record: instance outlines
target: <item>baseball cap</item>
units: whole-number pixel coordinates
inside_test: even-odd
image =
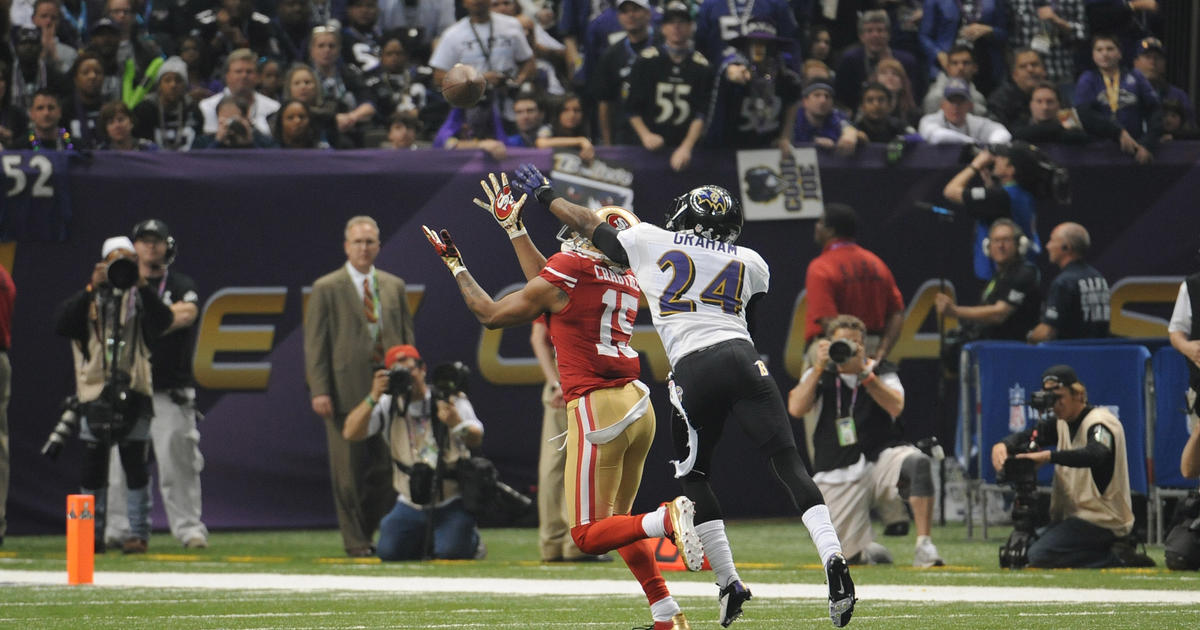
[[[1145,37],[1138,43],[1136,56],[1139,56],[1153,51],[1161,54],[1165,54],[1165,46],[1159,38],[1153,37]]]
[[[652,10],[651,6],[648,0],[620,0],[617,4],[617,9],[626,4],[631,3],[648,11]]]
[[[163,221],[152,218],[143,221],[134,226],[132,237],[135,240],[145,234],[153,234],[158,236],[163,239],[168,239],[171,235],[168,227]]]
[[[119,30],[114,21],[107,17],[102,17],[94,23],[89,31],[90,34],[94,34],[102,29],[106,28],[119,33]]]
[[[947,80],[946,85],[943,91],[943,98],[950,99],[954,97],[961,97],[965,99],[970,99],[970,89],[968,84],[964,79],[958,78],[951,78]]]
[[[406,358],[412,358],[418,360],[422,359],[419,353],[414,346],[408,344],[392,346],[387,352],[385,356],[385,366],[391,366],[395,361]]]
[[[105,240],[102,246],[102,259],[107,259],[110,254],[120,249],[124,249],[134,253],[135,250],[132,242],[127,236],[115,236]]]
[[[1072,367],[1064,364],[1059,364],[1046,369],[1042,376],[1043,386],[1050,384],[1056,386],[1060,384],[1067,387],[1078,382],[1078,378]]]
[[[679,0],[672,0],[666,4],[663,11],[664,15],[663,20],[664,22],[676,17],[684,19],[688,21],[692,21],[692,15],[688,4]]]
[[[16,29],[13,39],[15,44],[28,43],[41,43],[41,34],[38,29],[29,27],[23,27]]]

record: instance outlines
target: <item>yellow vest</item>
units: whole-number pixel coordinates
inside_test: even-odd
[[[1050,512],[1052,521],[1057,522],[1069,517],[1074,517],[1113,531],[1116,536],[1125,536],[1131,532],[1134,522],[1124,433],[1120,421],[1106,408],[1096,407],[1081,420],[1081,425],[1072,440],[1069,424],[1060,418],[1057,423],[1058,440],[1057,447],[1059,451],[1084,448],[1087,444],[1087,438],[1092,425],[1101,424],[1114,436],[1112,448],[1114,454],[1113,475],[1105,491],[1101,493],[1095,482],[1090,468],[1072,467],[1056,465],[1052,491]]]

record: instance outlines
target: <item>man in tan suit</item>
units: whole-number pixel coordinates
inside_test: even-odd
[[[405,282],[397,276],[376,269],[373,264],[380,251],[380,232],[374,218],[356,215],[346,223],[345,236],[346,265],[316,280],[307,304],[304,322],[306,373],[312,399],[312,410],[325,421],[335,505],[347,555],[359,557],[373,554],[371,539],[382,517],[391,510],[397,497],[392,484],[392,466],[386,445],[378,436],[359,442],[349,442],[341,436],[346,415],[368,395],[375,367],[384,364],[384,349],[394,345],[414,343],[413,324],[405,294]]]

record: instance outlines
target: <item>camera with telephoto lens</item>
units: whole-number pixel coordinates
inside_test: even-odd
[[[848,339],[838,339],[831,342],[828,351],[830,360],[836,365],[841,365],[848,361],[856,355],[859,349],[858,344]]]
[[[240,120],[234,119],[227,124],[227,131],[229,135],[241,137],[247,136],[249,135],[249,131],[245,125]]]
[[[1045,433],[1056,420],[1052,407],[1058,396],[1054,391],[1038,390],[1031,394],[1028,404],[1039,413],[1039,419],[1029,441],[1010,449],[1009,456],[996,477],[997,484],[1009,484],[1014,492],[1012,511],[1013,531],[1007,541],[999,550],[999,563],[1001,568],[1021,569],[1028,565],[1028,548],[1035,540],[1039,516],[1037,490],[1037,463],[1031,459],[1017,458],[1018,454],[1038,451],[1037,436]]]
[[[433,399],[447,402],[455,395],[468,393],[469,386],[470,368],[460,361],[454,361],[436,366],[433,370],[431,375],[432,381],[431,390]]]
[[[67,397],[62,401],[60,419],[52,430],[41,450],[41,454],[55,460],[60,453],[66,441],[78,430],[80,422],[80,404],[76,396],[72,395]]]
[[[1030,407],[1036,410],[1041,414],[1045,414],[1051,417],[1053,416],[1052,408],[1059,397],[1056,392],[1048,390],[1037,390],[1031,394],[1028,403]]]
[[[1023,141],[1016,141],[1011,144],[992,144],[986,145],[964,144],[958,159],[961,164],[970,164],[981,151],[986,150],[994,155],[1006,157],[1010,160],[1015,170],[1014,177],[1019,185],[1027,190],[1037,199],[1052,199],[1063,205],[1069,205],[1071,200],[1069,172],[1036,146]]]
[[[138,265],[135,258],[122,256],[113,260],[106,265],[105,272],[107,281],[113,288],[121,290],[126,290],[134,286],[138,280],[139,274]]]
[[[413,387],[413,377],[410,369],[404,365],[397,364],[388,370],[388,383],[385,392],[394,398],[392,399],[401,398],[407,401],[411,395]]]

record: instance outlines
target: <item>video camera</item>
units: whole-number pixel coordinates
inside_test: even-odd
[[[1058,204],[1068,205],[1071,201],[1069,174],[1067,170],[1033,144],[1017,140],[1011,144],[991,144],[982,146],[974,144],[965,144],[959,157],[960,164],[969,164],[981,151],[986,150],[995,155],[1009,158],[1015,169],[1015,178],[1020,186],[1026,189],[1037,199],[1053,198]]]
[[[1037,443],[1037,436],[1045,433],[1049,428],[1048,424],[1057,422],[1052,408],[1058,396],[1055,392],[1038,389],[1029,396],[1028,405],[1039,413],[1039,419],[1028,442],[1020,444],[1014,449],[1010,449],[1010,454],[1002,469],[997,471],[996,483],[1010,485],[1014,492],[1012,511],[1013,531],[1007,541],[999,550],[999,563],[1001,568],[1022,569],[1028,564],[1028,548],[1036,538],[1036,530],[1039,520],[1037,489],[1037,465],[1033,460],[1015,457],[1017,454],[1034,452],[1040,449]]]

